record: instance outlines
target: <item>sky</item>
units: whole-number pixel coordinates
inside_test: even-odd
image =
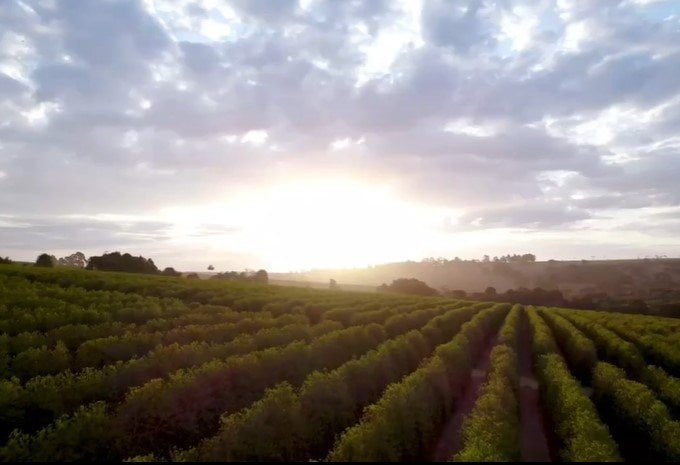
[[[391,1],[289,0],[97,0],[0,0],[0,255],[31,261],[42,251],[61,256],[80,250],[90,255],[119,250],[154,258],[157,264],[185,270],[264,268],[275,271],[357,266],[430,257],[466,258],[532,252],[540,259],[627,258],[662,255],[680,257],[680,3],[676,0]]]

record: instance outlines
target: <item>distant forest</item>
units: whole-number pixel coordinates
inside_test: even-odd
[[[423,295],[438,295],[461,299],[515,303],[530,305],[604,310],[680,317],[680,259],[657,258],[651,259],[601,261],[536,261],[535,255],[528,253],[492,257],[485,255],[479,260],[428,258],[418,262],[413,261],[379,265],[361,269],[337,270],[317,270],[304,273],[276,274],[274,279],[301,282],[331,282],[329,287],[334,288],[350,285],[377,286],[378,291]],[[82,252],[59,258],[46,253],[40,254],[34,265],[44,267],[71,267],[95,270],[154,274],[199,279],[198,273],[182,273],[171,267],[159,270],[152,259],[116,251],[86,258]],[[269,283],[269,274],[266,270],[213,272],[209,279],[246,281]],[[0,263],[13,263],[9,257],[0,258]],[[208,271],[214,271],[214,266],[208,265]]]
[[[151,274],[158,274],[166,276],[180,277],[185,275],[171,267],[166,267],[162,271],[157,267],[152,259],[141,256],[134,256],[129,253],[116,252],[106,252],[99,256],[92,256],[88,258],[81,252],[76,252],[68,256],[60,258],[44,252],[38,256],[34,264],[35,266],[48,268],[59,267],[79,268],[91,270]],[[256,271],[246,271],[242,272],[228,271],[211,275],[210,279],[219,279],[268,283],[268,274],[266,270],[262,269]],[[11,264],[14,262],[8,257],[0,258],[0,264]],[[198,279],[199,275],[195,273],[186,273],[186,279]],[[208,270],[213,271],[215,266],[209,265]]]
[[[277,274],[276,279],[299,281],[326,282],[331,278],[341,285],[379,286],[403,278],[419,280],[443,294],[480,300],[492,300],[539,305],[616,310],[627,312],[680,316],[680,259],[659,258],[649,259],[594,261],[589,260],[571,261],[537,261],[533,254],[515,254],[498,257],[485,256],[478,260],[428,258],[418,262],[414,261],[378,265],[359,269],[317,270],[301,273]]]

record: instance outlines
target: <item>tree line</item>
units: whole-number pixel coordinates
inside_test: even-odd
[[[166,267],[162,271],[157,267],[152,259],[141,256],[134,256],[129,253],[113,252],[106,252],[99,256],[92,256],[88,258],[81,252],[76,252],[65,257],[59,258],[51,254],[43,253],[38,256],[35,262],[35,266],[46,268],[62,267],[77,268],[90,270],[123,272],[149,274],[158,274],[166,276],[181,277],[183,274],[172,267]],[[266,270],[261,269],[257,271],[227,271],[212,275],[209,279],[219,279],[237,281],[247,281],[268,284],[268,274]],[[14,262],[8,257],[4,258],[0,257],[0,264],[11,264]],[[189,279],[199,279],[199,275],[195,273],[189,273],[185,276]],[[208,270],[213,271],[215,266],[209,265]]]

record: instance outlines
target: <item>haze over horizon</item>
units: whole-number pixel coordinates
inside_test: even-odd
[[[0,7],[0,255],[30,261],[43,251],[62,256],[81,249],[87,256],[115,250],[152,257],[158,265],[185,270],[263,268],[277,272],[318,268],[351,267],[429,257],[467,258],[531,252],[540,260],[680,256],[680,2],[651,0],[429,1],[351,1],[293,0],[173,1],[151,0],[90,1],[6,0]]]

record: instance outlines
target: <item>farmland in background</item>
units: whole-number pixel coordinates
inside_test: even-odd
[[[468,301],[445,298],[312,289],[251,283],[0,265],[0,459],[7,461],[81,460],[260,461],[489,461],[680,460],[680,320],[653,316]]]

